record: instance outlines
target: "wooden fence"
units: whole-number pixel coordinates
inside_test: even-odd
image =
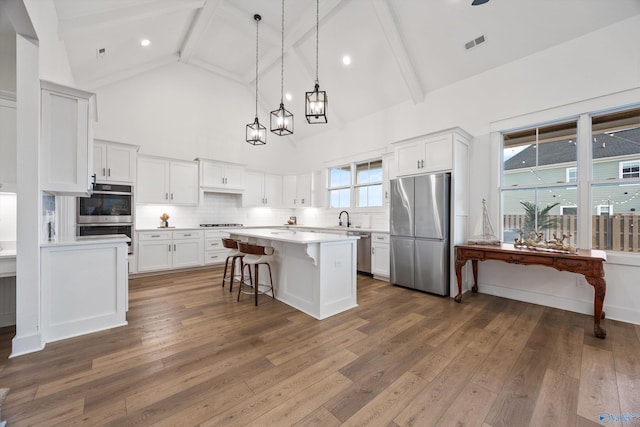
[[[592,215],[592,248],[597,249],[630,252],[640,252],[640,216],[634,213],[629,214],[599,215]],[[565,243],[576,246],[577,217],[573,215],[550,215],[549,219],[557,219],[557,225],[551,229],[545,230],[545,239],[551,238],[554,232],[559,236],[566,234],[571,234],[570,239],[565,239]],[[525,215],[504,215],[504,230],[512,230],[516,232],[524,226]]]

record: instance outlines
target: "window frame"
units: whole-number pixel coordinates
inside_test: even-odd
[[[626,160],[624,161],[620,161],[619,164],[619,179],[627,180],[630,179],[636,179],[640,178],[640,160]],[[625,177],[624,175],[624,171],[625,167],[634,167],[636,164],[639,170],[637,173],[637,176],[629,176]],[[636,174],[636,172],[628,172],[631,174]],[[632,166],[627,166],[630,165]]]
[[[360,208],[364,209],[379,208],[384,207],[384,197],[381,198],[380,205],[370,206],[358,206],[358,192],[360,188],[379,186],[384,191],[384,162],[381,156],[372,159],[355,161],[345,164],[333,166],[328,168],[327,181],[327,207],[330,209]],[[380,162],[381,181],[362,183],[358,183],[357,169],[359,165],[375,163]],[[331,187],[331,171],[335,169],[341,169],[349,167],[350,173],[350,181],[349,185]],[[344,190],[349,188],[349,206],[335,207],[331,205],[331,191]]]

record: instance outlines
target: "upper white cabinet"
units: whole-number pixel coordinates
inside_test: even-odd
[[[282,207],[282,198],[283,176],[270,174],[259,172],[247,171],[246,178],[247,187],[243,197],[243,206],[250,206]]]
[[[16,192],[16,146],[17,142],[16,127],[16,110],[14,101],[0,99],[0,192]]]
[[[312,207],[312,173],[307,173],[296,176],[296,207]]]
[[[41,81],[41,133],[40,170],[41,190],[53,193],[85,196],[91,194],[93,180],[91,171],[93,162],[93,144],[92,125],[95,120],[95,94],[59,85],[45,81]]]
[[[138,155],[136,188],[137,194],[136,202],[140,203],[198,205],[198,164],[193,162]]]
[[[238,164],[222,162],[204,159],[195,159],[199,161],[200,169],[200,185],[204,191],[234,193],[242,193],[245,189],[245,171],[244,166]]]
[[[93,174],[95,174],[97,182],[132,183],[135,181],[136,161],[136,154],[139,148],[138,146],[109,141],[94,140],[93,163]]]
[[[415,138],[409,141],[397,144],[395,150],[396,168],[396,172],[398,176],[426,173],[451,170],[453,167],[453,139],[455,130],[449,130],[436,134],[428,135]]]
[[[294,175],[284,175],[283,178],[283,207],[288,208],[295,208],[297,199],[297,177]]]

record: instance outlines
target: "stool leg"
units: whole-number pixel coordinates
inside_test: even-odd
[[[241,269],[241,277],[238,292],[237,301],[241,300],[240,299],[240,295],[242,290],[242,286],[244,285],[244,267],[248,266],[246,265],[244,265]],[[250,269],[249,270],[250,272]]]
[[[255,264],[255,281],[254,288],[255,302],[255,306],[259,305],[258,304],[258,299],[259,279],[259,264]]]
[[[230,276],[230,287],[229,291],[232,292],[234,279],[235,276],[236,260],[237,257],[233,256],[235,257],[232,257]],[[225,265],[225,274],[226,272],[226,263]]]
[[[274,286],[273,281],[270,265],[269,263],[266,263],[267,268],[268,268],[270,280],[270,283],[272,294],[273,299],[275,300]]]
[[[223,277],[222,283],[222,287],[224,287],[225,283],[226,275],[227,277],[227,272],[228,264],[230,256],[228,256],[225,261],[225,265]]]

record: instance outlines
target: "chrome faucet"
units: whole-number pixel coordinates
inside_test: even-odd
[[[342,222],[341,217],[344,212],[347,216],[347,227],[350,227],[351,223],[349,217],[349,213],[345,210],[344,210],[340,212],[339,217],[339,226],[342,226]]]

